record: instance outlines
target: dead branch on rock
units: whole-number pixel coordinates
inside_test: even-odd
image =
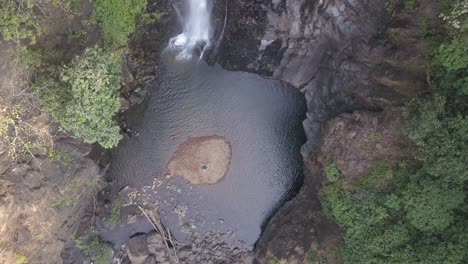
[[[155,212],[151,211],[146,212],[141,206],[137,206],[142,212],[155,229],[162,237],[168,254],[170,258],[171,263],[179,264],[181,262],[179,262],[175,248],[174,249],[174,255],[172,254],[168,243],[167,240],[169,240],[173,246],[171,235],[168,229],[167,233],[161,223],[159,214]]]

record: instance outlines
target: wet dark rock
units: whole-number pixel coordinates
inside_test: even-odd
[[[118,111],[123,112],[124,112],[131,108],[131,102],[128,100],[122,97],[120,99],[120,110]]]
[[[216,60],[227,69],[247,71],[286,81],[297,87],[302,87],[310,81],[318,70],[321,60],[328,50],[339,51],[346,47],[353,38],[364,36],[375,32],[378,19],[382,21],[383,7],[384,0],[375,1],[370,0],[362,1],[355,0],[339,1],[315,1],[303,0],[297,1],[283,0],[277,1],[259,0],[255,1],[237,0],[228,2],[228,23]],[[218,3],[219,7],[215,9],[218,17],[224,17],[224,3]]]
[[[128,99],[131,105],[135,105],[140,104],[142,103],[145,97],[146,93],[146,89],[140,87],[131,92],[131,93]]]
[[[147,242],[147,236],[146,234],[142,234],[131,238],[127,243],[127,252],[128,256],[132,263],[133,264],[141,264],[145,263],[146,259],[149,257],[150,253]]]
[[[74,158],[79,158],[83,157],[87,155],[91,152],[91,148],[92,149],[90,144],[83,143],[82,141],[78,139],[68,138],[63,138],[55,141],[55,148],[69,155]]]

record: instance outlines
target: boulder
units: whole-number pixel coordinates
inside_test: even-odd
[[[144,264],[146,260],[149,256],[150,254],[147,242],[147,236],[148,235],[144,234],[143,235],[139,235],[131,238],[127,243],[127,253],[130,260],[132,264]]]
[[[28,188],[33,189],[39,188],[41,186],[42,178],[42,174],[39,172],[35,171],[31,171],[27,173],[23,180],[23,184],[27,186]]]

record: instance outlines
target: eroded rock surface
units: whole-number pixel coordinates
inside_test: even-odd
[[[357,111],[353,113],[345,113],[329,121],[325,129],[323,146],[321,148],[322,156],[319,160],[323,163],[328,159],[332,160],[336,165],[344,177],[356,177],[370,172],[370,170],[379,160],[384,160],[390,165],[394,166],[411,155],[411,149],[404,151],[410,143],[408,141],[401,131],[400,114],[398,111],[390,111],[375,113],[364,111]]]
[[[73,239],[73,237],[91,204],[92,198],[99,188],[100,178],[100,172],[96,165],[85,156],[90,150],[90,146],[71,139],[64,139],[55,141],[55,149],[60,155],[53,158],[39,156],[18,164],[11,164],[0,176],[0,264],[6,264],[13,263],[12,260],[23,257],[27,259],[29,263],[61,263],[60,255],[65,246],[65,242]],[[0,160],[7,160],[6,156],[0,155]]]
[[[348,0],[342,1],[320,0],[315,1],[269,0],[248,1],[244,0],[228,1],[227,23],[221,43],[210,59],[228,69],[251,72],[290,83],[304,93],[307,101],[308,111],[304,126],[308,139],[302,150],[303,157],[307,157],[313,154],[320,143],[319,133],[323,127],[323,123],[341,113],[362,109],[373,110],[380,110],[390,106],[399,105],[407,98],[426,92],[426,51],[421,43],[416,21],[413,14],[400,13],[391,17],[384,7],[384,0]],[[220,1],[214,9],[218,22],[221,26],[226,14],[224,2]],[[418,11],[429,17],[435,17],[431,11],[431,1],[423,1]]]

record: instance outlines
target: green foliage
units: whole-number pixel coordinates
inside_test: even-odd
[[[449,116],[445,111],[445,98],[437,96],[433,99],[413,102],[404,113],[405,127],[406,132],[410,139],[412,139],[418,148],[418,154],[417,158],[424,162],[424,168],[426,172],[447,182],[454,182],[460,184],[468,179],[468,122],[467,118],[461,115]]]
[[[162,18],[165,14],[166,13],[160,13],[154,12],[156,13],[145,13],[141,15],[141,24],[145,25],[158,23]]]
[[[12,41],[18,43],[22,40],[27,40],[33,45],[36,41],[36,36],[42,32],[43,22],[42,20],[44,16],[49,15],[43,12],[50,7],[58,7],[68,13],[71,9],[72,2],[76,2],[76,0],[2,0],[0,3],[0,35],[4,41]]]
[[[421,231],[436,232],[441,232],[450,226],[454,220],[454,210],[462,204],[465,196],[461,187],[448,187],[443,183],[423,178],[422,180],[410,182],[402,195],[402,201],[403,207],[406,212],[406,217],[409,223]]]
[[[4,41],[11,41],[18,42],[24,39],[30,40],[33,44],[36,40],[36,34],[41,30],[40,25],[34,14],[35,1],[29,0],[4,0],[0,2],[0,33]]]
[[[375,142],[379,142],[380,141],[382,137],[381,133],[377,132],[375,132],[370,135],[372,140]]]
[[[443,13],[441,15],[442,19],[446,22],[445,31],[436,30],[430,27],[429,23],[419,25],[425,33],[424,36],[429,47],[432,52],[431,59],[434,87],[435,91],[447,96],[459,96],[468,95],[468,0],[442,0],[439,4]]]
[[[15,264],[23,264],[28,263],[28,260],[26,256],[20,254],[16,254],[15,257]]]
[[[41,52],[29,49],[25,47],[21,47],[15,50],[15,61],[17,64],[21,64],[23,66],[27,69],[31,69],[34,70],[38,69],[42,67],[43,55]]]
[[[392,169],[385,160],[378,160],[374,165],[374,167],[369,175],[360,179],[359,179],[357,183],[361,186],[366,187],[379,188],[383,188],[387,186],[388,182],[390,182],[394,177],[394,173]]]
[[[446,94],[468,95],[468,37],[457,36],[447,43],[442,44],[434,54],[432,62],[435,68],[435,76],[439,90]]]
[[[414,8],[415,10],[416,4],[416,0],[404,0],[403,2],[403,6],[404,10],[409,11],[413,10]]]
[[[468,123],[464,116],[445,112],[445,98],[437,96],[433,99],[413,102],[404,113],[405,132],[418,147],[418,158],[423,162],[422,167],[411,170],[403,166],[396,170],[392,169],[382,161],[376,163],[374,170],[368,175],[353,182],[351,188],[348,183],[345,189],[339,180],[322,189],[323,203],[327,212],[345,230],[342,253],[345,263],[465,263],[468,259],[468,234],[464,233],[468,227],[466,204],[466,193],[463,188],[468,178]]]
[[[468,22],[467,18],[468,10],[468,0],[444,0],[440,5],[443,12],[441,16],[450,26],[456,29],[464,30],[468,29]]]
[[[75,241],[76,246],[86,255],[92,259],[94,264],[108,264],[112,262],[113,250],[111,246],[107,243],[101,242],[97,236],[94,236],[86,242],[79,240]]]
[[[334,182],[338,180],[340,175],[340,172],[338,168],[334,162],[330,159],[327,159],[325,163],[325,167],[324,169],[326,178],[331,182]]]
[[[111,148],[117,145],[121,138],[119,128],[113,120],[114,116],[119,109],[120,71],[120,55],[111,53],[105,53],[102,49],[96,48],[86,49],[82,56],[75,59],[70,64],[58,70],[59,75],[53,72],[49,75],[43,75],[36,85],[35,89],[45,107],[64,130],[79,138],[83,139],[89,143],[98,143],[106,148]]]
[[[403,166],[397,169],[393,170],[383,162],[377,162],[373,171],[368,175],[349,184],[343,185],[341,181],[331,183],[322,189],[321,194],[326,212],[341,226],[344,233],[344,244],[342,250],[342,256],[345,263],[379,263],[464,263],[468,258],[468,253],[465,249],[468,244],[468,234],[454,232],[454,230],[464,230],[468,227],[467,214],[459,211],[464,202],[465,194],[461,185],[435,179],[425,172],[424,168],[410,170]]]
[[[307,263],[311,264],[315,264],[317,260],[317,255],[315,251],[313,250],[312,250],[308,252],[306,257],[307,261]]]
[[[106,219],[106,224],[107,224],[109,228],[114,228],[118,223],[120,219],[121,215],[121,210],[122,200],[119,196],[113,203],[110,214]]]
[[[396,8],[398,4],[398,1],[396,0],[387,0],[386,2],[385,0],[384,6],[385,10],[389,12],[390,13],[392,13]]]
[[[36,129],[33,125],[37,118],[28,114],[30,110],[18,104],[14,105],[4,104],[0,103],[0,144],[4,144],[6,147],[5,151],[10,159],[17,161],[26,155],[30,156],[34,156],[34,153],[41,153],[51,145],[52,145],[52,138],[47,129]]]
[[[49,160],[56,161],[61,161],[64,165],[65,167],[69,167],[73,159],[71,155],[68,152],[60,150],[53,149],[49,149],[48,153],[47,151],[47,158],[48,156]]]
[[[408,263],[436,264],[441,263],[460,264],[468,262],[468,233],[466,233],[468,226],[468,205],[465,201],[466,193],[464,186],[468,179],[468,122],[464,116],[453,111],[448,113],[445,108],[445,98],[436,95],[433,99],[412,102],[403,114],[404,129],[409,138],[413,140],[418,149],[417,157],[422,163],[421,167],[410,169],[403,164],[397,169],[393,169],[383,161],[377,162],[370,174],[346,184],[339,180],[328,184],[321,193],[326,213],[342,227],[344,234],[344,245],[342,249],[344,263]]]
[[[104,35],[105,45],[107,49],[117,49],[126,46],[129,36],[135,31],[136,25],[136,19],[138,15],[142,14],[145,9],[147,4],[147,0],[128,0],[124,1],[120,0],[94,0],[95,9],[98,22]]]

